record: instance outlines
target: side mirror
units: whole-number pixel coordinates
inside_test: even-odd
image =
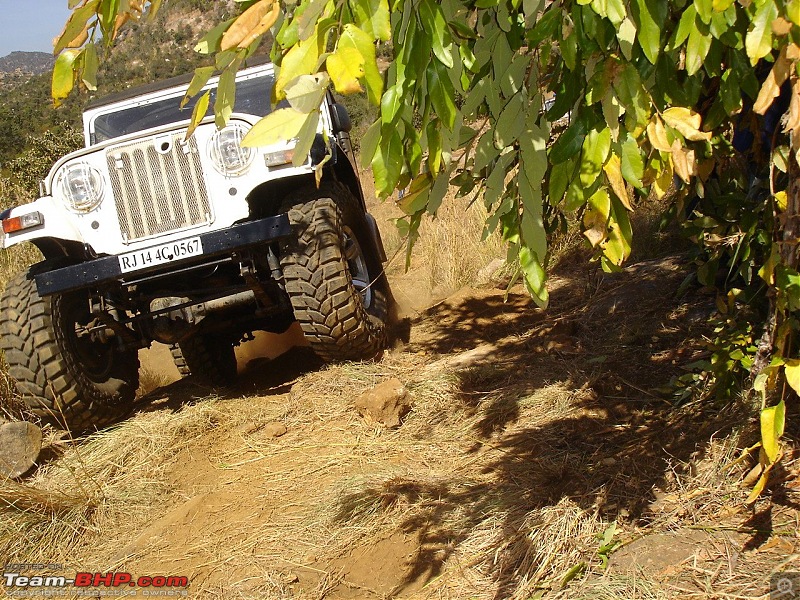
[[[332,118],[332,122],[334,134],[351,132],[352,127],[352,123],[345,107],[341,104],[337,103],[333,103],[331,107]]]

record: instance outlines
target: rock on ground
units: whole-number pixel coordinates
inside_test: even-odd
[[[11,478],[16,478],[22,476],[34,466],[42,448],[42,433],[39,427],[31,423],[23,421],[4,423],[0,428],[0,472]]]
[[[403,418],[411,409],[411,404],[408,392],[404,385],[396,378],[391,378],[363,394],[356,400],[355,404],[358,411],[368,422],[377,423],[390,428],[399,427]]]

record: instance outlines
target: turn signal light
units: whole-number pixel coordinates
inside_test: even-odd
[[[2,229],[6,234],[20,231],[43,225],[44,221],[43,215],[37,211],[35,212],[26,214],[2,220]]]

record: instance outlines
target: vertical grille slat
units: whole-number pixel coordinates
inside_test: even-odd
[[[195,139],[193,138],[184,146],[182,141],[183,133],[177,133],[168,138],[160,138],[156,141],[150,140],[110,148],[106,155],[121,231],[128,242],[204,224],[211,220],[212,214]],[[154,146],[168,144],[163,152]]]

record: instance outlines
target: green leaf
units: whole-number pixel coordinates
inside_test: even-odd
[[[553,166],[550,172],[550,177],[549,181],[548,194],[550,204],[555,205],[561,201],[565,193],[571,177],[575,169],[575,160],[569,160]]]
[[[552,4],[543,14],[533,29],[529,31],[526,37],[532,47],[535,47],[545,40],[550,40],[555,39],[558,28],[561,24],[562,20],[562,14],[559,4]]]
[[[388,0],[349,0],[349,5],[354,14],[357,25],[364,31],[371,34],[373,38],[385,41],[389,41],[391,37],[390,14]]]
[[[275,100],[279,101],[285,98],[285,88],[292,80],[302,75],[310,75],[316,72],[320,56],[322,51],[320,35],[315,35],[299,42],[289,50],[282,60],[274,88]]]
[[[438,61],[431,61],[426,71],[428,87],[428,92],[435,111],[438,116],[447,127],[452,130],[455,123],[455,119],[457,110],[455,103],[455,91],[446,71],[444,66]]]
[[[214,106],[214,110],[217,128],[221,129],[226,126],[231,115],[235,104],[235,96],[236,92],[235,79],[238,68],[242,61],[242,57],[237,57],[223,72],[220,76]]]
[[[576,155],[580,152],[582,146],[586,135],[586,124],[583,119],[575,119],[570,125],[559,137],[550,149],[550,158],[553,165],[559,164]]]
[[[377,191],[381,197],[387,197],[395,188],[399,180],[404,162],[403,157],[403,142],[396,128],[392,128],[390,133],[383,131],[382,141],[378,147],[371,163]]]
[[[686,51],[686,70],[689,75],[693,75],[697,73],[703,65],[712,43],[712,37],[710,36],[708,26],[701,22],[696,22],[694,27],[690,30]]]
[[[707,25],[710,23],[713,11],[714,11],[713,4],[713,0],[693,0],[693,4],[696,10],[698,15],[703,23]]]
[[[56,107],[60,106],[62,100],[68,97],[74,87],[75,77],[74,65],[77,59],[81,55],[82,51],[77,49],[69,49],[62,52],[56,60],[53,70],[51,86],[51,94]]]
[[[446,21],[440,7],[430,0],[421,0],[418,9],[425,33],[430,37],[432,49],[435,57],[443,64],[449,68],[453,68],[453,62],[451,48],[452,43],[450,37]]]
[[[587,134],[583,142],[580,169],[580,181],[586,187],[591,186],[597,178],[608,156],[611,145],[611,133],[610,128],[606,127],[601,130],[593,129]]]
[[[622,22],[627,18],[627,14],[623,0],[606,0],[606,8],[607,18],[618,28]]]
[[[523,276],[526,288],[534,301],[539,307],[544,308],[548,305],[549,295],[546,286],[546,274],[536,254],[529,248],[525,246],[520,246],[518,254],[519,263]]]
[[[772,38],[773,36],[771,24],[778,16],[778,9],[772,0],[767,0],[760,5],[756,4],[756,12],[751,23],[751,28],[746,35],[745,46],[746,52],[752,66],[756,65],[760,59],[768,55],[772,49]]]
[[[99,21],[102,32],[107,45],[113,41],[113,35],[116,19],[118,13],[120,0],[101,0],[98,10]]]
[[[632,51],[637,31],[634,22],[627,16],[620,25],[617,31],[617,36],[621,50],[626,60],[630,61],[632,57]]]
[[[307,114],[305,121],[302,124],[297,136],[297,143],[294,150],[292,165],[296,167],[300,166],[308,160],[308,156],[314,141],[318,127],[320,116],[320,110],[315,110]]]
[[[694,5],[691,5],[686,8],[682,14],[679,22],[670,42],[668,49],[672,50],[676,49],[684,43],[688,38],[691,32],[695,29],[695,25],[697,13]]]
[[[372,160],[377,150],[380,141],[381,129],[381,120],[377,119],[369,127],[361,139],[360,156],[360,163],[362,168],[366,169],[370,168]]]
[[[578,35],[573,31],[572,33],[559,41],[559,45],[564,62],[571,71],[575,70],[577,66],[578,44]]]
[[[631,4],[633,14],[633,18],[636,23],[638,32],[638,40],[646,57],[652,64],[656,64],[661,48],[661,24],[663,21],[658,19],[660,10],[658,10],[658,0],[635,0]]]
[[[624,178],[628,183],[639,189],[643,187],[642,179],[644,172],[644,162],[639,145],[633,137],[627,136],[621,145],[620,160],[621,171]]]
[[[403,98],[403,91],[400,85],[395,85],[387,89],[381,100],[381,121],[385,124],[393,123],[397,117],[402,106]]]
[[[293,108],[281,108],[269,114],[254,125],[241,142],[243,147],[258,147],[269,146],[279,142],[285,142],[297,137],[309,114],[300,112]]]
[[[527,101],[522,94],[517,94],[507,103],[495,125],[495,143],[500,149],[509,146],[516,141],[520,134],[524,132],[525,118],[526,117],[525,110]]]
[[[179,106],[182,108],[188,103],[189,99],[199,93],[211,77],[215,71],[215,67],[211,66],[207,67],[200,67],[196,69],[188,89]]]
[[[222,36],[236,19],[234,18],[219,24],[201,38],[200,40],[194,48],[194,51],[200,54],[213,54],[219,51],[219,45],[222,40]]]
[[[208,111],[210,100],[210,91],[208,91],[199,98],[194,107],[192,114],[191,121],[186,133],[185,139],[188,140],[205,117]]]
[[[777,405],[766,408],[761,411],[760,419],[762,447],[770,463],[774,463],[778,458],[780,454],[780,439],[784,432],[785,422],[785,404],[782,399]],[[789,365],[784,368],[788,371]]]
[[[476,172],[480,172],[499,156],[500,152],[496,147],[494,143],[494,135],[491,129],[483,133],[475,148],[475,155],[473,169]]]
[[[69,44],[79,36],[86,26],[88,22],[96,13],[100,0],[89,0],[86,4],[75,10],[71,14],[63,31],[54,44],[53,54],[58,54]]]
[[[352,48],[358,51],[364,59],[364,78],[370,102],[376,106],[380,104],[383,88],[383,78],[378,70],[376,61],[375,48],[372,38],[353,24],[348,23],[344,27],[336,48]]]

